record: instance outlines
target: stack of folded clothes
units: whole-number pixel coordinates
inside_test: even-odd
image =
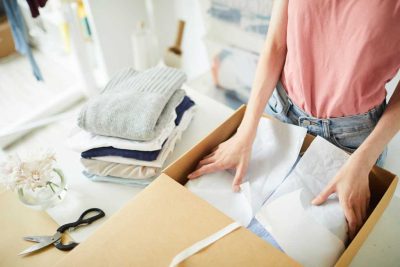
[[[177,142],[190,123],[194,114],[195,104],[181,88],[186,79],[185,75],[181,70],[165,67],[156,67],[140,72],[130,69],[122,70],[112,78],[102,91],[100,95],[93,98],[83,107],[78,117],[78,128],[73,132],[68,141],[69,146],[80,152],[82,157],[81,161],[85,168],[84,174],[91,180],[117,183],[135,186],[146,186],[159,174],[167,157],[173,150]]]

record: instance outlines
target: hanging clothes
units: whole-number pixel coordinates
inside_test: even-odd
[[[15,45],[15,49],[21,54],[27,56],[32,68],[33,73],[36,79],[40,81],[44,79],[43,78],[41,72],[33,56],[32,51],[28,43],[28,35],[27,31],[17,0],[3,0],[3,2],[7,17],[10,24]]]
[[[31,13],[32,17],[35,18],[39,16],[40,15],[39,11],[39,7],[43,8],[45,5],[47,1],[48,0],[27,0],[27,2],[29,6]]]

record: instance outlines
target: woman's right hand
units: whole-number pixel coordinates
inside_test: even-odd
[[[200,177],[201,175],[223,170],[231,169],[235,169],[236,171],[232,186],[233,190],[236,192],[240,191],[240,185],[247,170],[250,158],[253,140],[249,140],[248,136],[241,135],[237,132],[234,136],[219,145],[208,155],[203,158],[198,164],[195,171],[188,175],[188,179],[194,179]]]

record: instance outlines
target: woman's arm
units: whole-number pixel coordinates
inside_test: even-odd
[[[233,183],[233,189],[237,192],[247,169],[252,144],[254,140],[259,120],[263,113],[267,102],[271,95],[280,77],[286,57],[287,48],[286,41],[288,6],[288,0],[275,0],[267,36],[264,47],[259,59],[254,81],[245,114],[236,134],[228,140],[218,146],[214,152],[204,158],[199,164],[196,171],[189,175],[189,179],[196,178],[204,174],[226,169],[236,169],[236,174]]]
[[[249,140],[253,140],[255,138],[257,126],[266,106],[266,104],[270,97],[280,77],[286,57],[287,51],[287,46],[286,42],[287,34],[287,20],[288,12],[287,10],[288,0],[279,0],[274,2],[273,11],[264,48],[259,59],[252,90],[251,93],[243,120],[238,130],[240,134],[247,136]]]
[[[313,200],[313,204],[319,205],[325,202],[332,193],[337,192],[338,197],[344,211],[349,227],[349,232],[350,238],[353,238],[361,226],[366,216],[370,195],[368,175],[374,164],[389,142],[400,129],[400,81],[396,89],[391,98],[385,111],[373,131],[355,152],[351,155],[349,159],[329,185]]]
[[[400,129],[400,82],[399,82],[391,98],[390,99],[386,109],[383,114],[378,123],[372,132],[355,153],[359,157],[364,161],[366,166],[370,169],[373,167],[377,159],[382,152],[391,140]]]

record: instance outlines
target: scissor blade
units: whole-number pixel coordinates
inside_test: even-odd
[[[35,242],[39,243],[46,242],[49,240],[51,240],[52,236],[27,236],[22,238],[27,241]]]
[[[30,247],[23,251],[18,254],[19,255],[25,255],[41,249],[48,246],[49,245],[53,243],[51,242],[49,243],[39,243]]]
[[[43,248],[48,246],[48,245],[52,244],[61,238],[61,233],[58,232],[54,235],[52,236],[42,237],[39,238],[43,238],[43,241],[26,249],[17,255],[25,255],[39,250]],[[35,238],[34,236],[33,238]],[[34,242],[36,242],[35,240]]]

